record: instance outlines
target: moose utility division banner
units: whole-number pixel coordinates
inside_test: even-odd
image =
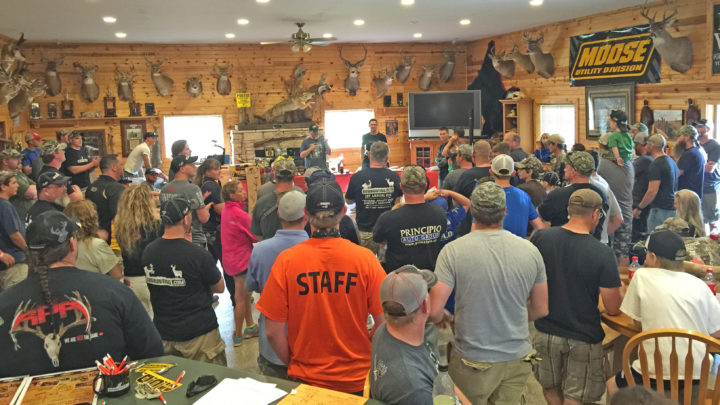
[[[648,26],[646,25],[570,37],[570,86],[577,86],[613,84],[626,82],[647,83],[655,83],[660,82],[660,56],[654,49]]]

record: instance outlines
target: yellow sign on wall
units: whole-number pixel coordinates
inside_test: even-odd
[[[237,108],[244,108],[251,107],[251,98],[250,93],[236,93],[236,98]]]

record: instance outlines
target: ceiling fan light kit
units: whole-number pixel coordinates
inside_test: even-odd
[[[285,43],[289,44],[292,52],[309,52],[312,48],[313,45],[327,46],[332,41],[338,40],[329,33],[323,34],[322,38],[312,38],[309,33],[304,32],[302,28],[306,23],[299,22],[295,24],[298,26],[298,31],[292,34],[290,40]],[[270,41],[265,42],[260,42],[261,45],[265,45],[281,43],[284,42]]]

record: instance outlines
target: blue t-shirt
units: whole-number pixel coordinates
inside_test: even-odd
[[[702,199],[703,193],[704,171],[705,162],[705,158],[697,147],[693,147],[686,150],[681,156],[677,163],[678,169],[684,172],[678,176],[678,190],[687,189],[693,191]]]
[[[524,191],[514,186],[504,188],[506,199],[506,214],[504,219],[503,228],[508,231],[522,238],[527,237],[527,232],[528,222],[538,217],[537,211],[532,203],[530,196]]]
[[[21,249],[11,240],[10,235],[19,232],[25,239],[25,231],[22,223],[19,218],[15,207],[6,199],[0,197],[0,250],[5,253],[9,254],[14,258],[16,263],[26,263],[26,257],[24,251]]]
[[[463,206],[458,206],[451,210],[446,213],[447,222],[446,227],[446,232],[442,234],[440,242],[441,247],[451,241],[456,239],[458,234],[456,230],[465,217],[467,213]]]
[[[40,148],[35,148],[35,150],[31,150],[26,148],[22,151],[23,157],[21,163],[22,161],[22,166],[31,166],[33,161],[39,156],[40,152]]]

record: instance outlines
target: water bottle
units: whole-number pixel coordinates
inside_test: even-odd
[[[455,405],[459,402],[454,390],[454,384],[448,373],[448,365],[439,365],[438,368],[439,373],[435,378],[433,384],[433,390],[432,392],[434,405]]]
[[[713,269],[711,268],[707,268],[706,273],[704,279],[703,279],[710,289],[714,296],[716,293],[716,281],[713,273]]]
[[[628,279],[631,280],[636,270],[640,267],[637,256],[632,256],[632,260],[628,268]]]

